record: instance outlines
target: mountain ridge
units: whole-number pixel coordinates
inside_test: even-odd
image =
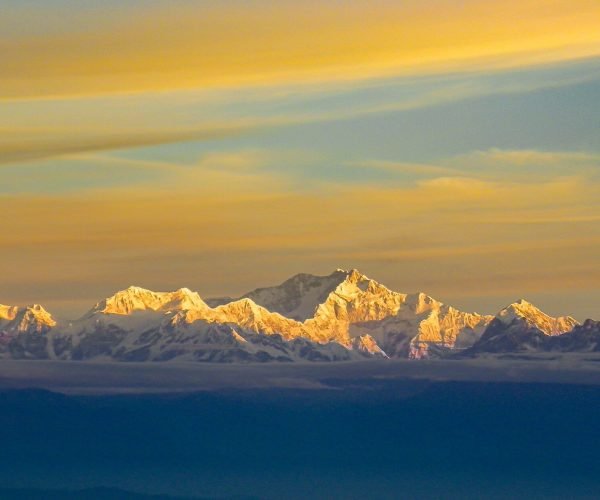
[[[546,314],[524,299],[520,299],[502,309],[489,324],[479,339],[466,351],[466,355],[474,355],[484,353],[509,353],[545,351],[551,343],[550,338],[567,334],[580,325],[574,318],[569,316],[551,317]]]
[[[541,349],[548,336],[562,336],[580,324],[570,316],[551,317],[523,298],[510,304],[493,316],[464,312],[420,292],[409,294],[394,291],[354,269],[338,269],[323,277],[300,272],[278,285],[254,289],[238,298],[204,299],[196,292],[184,287],[171,292],[157,292],[132,285],[100,301],[81,317],[71,322],[58,322],[39,305],[26,308],[0,306],[1,355],[5,357],[64,359],[109,359],[129,361],[165,361],[174,359],[194,361],[234,362],[296,361],[300,360],[323,361],[360,359],[365,357],[418,359],[432,357],[444,357],[463,352],[470,356],[488,352],[506,352]]]

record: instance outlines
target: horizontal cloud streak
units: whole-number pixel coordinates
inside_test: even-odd
[[[589,271],[600,267],[600,224],[599,185],[579,179],[559,179],[535,185],[464,178],[435,177],[408,187],[324,185],[309,192],[294,191],[292,186],[262,171],[258,156],[239,154],[211,158],[246,165],[250,161],[252,169],[207,170],[212,174],[195,177],[193,172],[174,170],[178,177],[161,190],[145,187],[90,191],[76,196],[0,196],[0,209],[5,215],[3,231],[11,237],[0,240],[2,263],[3,282],[0,292],[5,303],[27,282],[45,288],[52,286],[81,288],[80,279],[87,282],[86,294],[97,297],[119,283],[124,286],[134,283],[160,288],[188,285],[206,294],[239,293],[252,284],[275,282],[286,275],[305,270],[324,272],[337,266],[357,266],[399,289],[409,291],[423,288],[443,298],[473,284],[474,275],[479,277],[479,310],[487,295],[499,292],[495,282],[503,282],[502,289],[519,296],[530,291],[580,289],[596,290],[598,275]]]
[[[474,67],[518,66],[588,57],[600,54],[600,6],[593,0],[557,0],[550,4],[536,0],[513,0],[497,2],[435,0],[398,2],[357,0],[343,5],[305,0],[280,2],[254,0],[243,2],[139,2],[124,1],[115,6],[70,5],[68,9],[41,3],[34,9],[23,8],[13,2],[3,10],[0,31],[6,34],[0,48],[3,71],[0,96],[66,95],[156,89],[190,88],[248,83],[343,80],[386,75],[458,70]],[[36,27],[35,36],[31,36],[28,26]],[[24,26],[20,33],[14,25]]]
[[[72,130],[62,134],[46,134],[37,136],[34,134],[22,133],[23,137],[0,141],[0,164],[8,164],[92,152],[118,150],[189,141],[203,141],[220,139],[234,136],[257,129],[253,126],[227,126],[180,130],[155,130],[145,131],[125,130],[121,131],[115,130],[95,131],[97,132]]]
[[[497,181],[510,182],[527,182],[531,184],[552,180],[565,180],[572,178],[600,179],[600,154],[582,151],[544,151],[531,149],[517,150],[507,150],[493,148],[486,151],[475,151],[452,157],[441,159],[435,164],[396,162],[388,160],[365,160],[348,163],[348,167],[386,172],[390,174],[409,175],[415,182],[453,185],[458,189],[466,189],[470,185],[475,186],[475,182]],[[480,184],[480,188],[486,184]]]
[[[577,64],[562,65],[513,73],[483,73],[410,79],[364,80],[350,84],[320,86],[302,85],[239,88],[230,90],[156,93],[91,98],[5,101],[0,107],[0,164],[28,161],[80,153],[132,148],[189,141],[204,141],[224,138],[282,127],[357,120],[365,117],[410,111],[478,97],[511,93],[525,93],[551,87],[571,85],[575,82],[600,80],[600,58]],[[488,151],[485,155],[485,162],[500,161],[499,154]],[[484,160],[481,151],[476,158],[462,158],[468,163]]]
[[[600,166],[600,154],[586,152],[568,151],[544,151],[528,149],[522,150],[505,150],[497,148],[493,148],[486,151],[476,151],[453,158],[451,163],[472,165],[473,164],[481,166],[504,166],[508,165],[526,167],[546,167],[559,165],[563,167],[574,166],[591,165]]]

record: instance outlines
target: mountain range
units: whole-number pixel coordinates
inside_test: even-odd
[[[238,298],[218,298],[203,300],[197,293],[185,288],[170,292],[156,292],[132,286],[100,301],[79,319],[69,322],[58,321],[40,305],[24,307],[0,306],[0,356],[6,358],[76,360],[247,362],[339,361],[372,358],[420,358],[478,356],[491,353],[600,351],[600,323],[589,319],[581,325],[571,317],[550,317],[525,300],[520,300],[504,308],[495,317],[464,312],[442,303],[423,293],[406,294],[393,291],[355,270],[338,269],[328,276],[299,274],[276,286],[256,289]]]

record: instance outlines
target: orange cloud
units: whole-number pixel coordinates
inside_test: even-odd
[[[74,8],[50,19],[42,6],[35,12],[16,6],[4,11],[0,29],[7,34],[0,45],[0,58],[3,62],[0,95],[6,97],[87,94],[262,83],[365,78],[382,75],[520,65],[580,58],[600,54],[600,4],[594,0],[514,0],[492,1],[416,0],[401,2],[359,0],[342,4],[303,0],[295,2],[254,0],[232,4],[224,2],[155,3],[151,6],[133,7],[125,2],[121,8]],[[23,36],[8,28],[21,23],[39,26],[39,32]],[[72,26],[86,26],[86,31],[76,30]]]
[[[131,127],[126,129],[84,130],[73,128],[66,130],[56,130],[44,133],[40,133],[35,130],[11,130],[9,134],[0,140],[0,165],[21,162],[26,162],[64,156],[104,151],[135,148],[189,141],[206,141],[232,137],[269,126],[265,123],[241,124],[231,123],[227,125],[217,124],[213,125],[166,130],[158,128],[151,130],[135,130]]]
[[[210,169],[206,175],[195,176],[173,168],[174,180],[161,189],[135,188],[90,191],[68,196],[0,196],[4,238],[0,243],[2,282],[0,292],[3,302],[12,302],[19,289],[38,289],[58,301],[89,296],[91,301],[117,287],[134,283],[157,288],[189,286],[205,294],[242,293],[244,288],[272,282],[298,271],[326,272],[338,266],[357,267],[403,291],[422,289],[442,297],[472,286],[477,276],[477,289],[482,295],[497,293],[499,287],[520,297],[529,290],[595,289],[600,261],[598,184],[583,179],[558,179],[536,185],[461,178],[433,178],[410,187],[344,186],[324,185],[307,193],[263,174],[258,165],[262,155],[242,153],[209,156],[208,161],[225,161],[232,165],[251,165],[255,168]]]

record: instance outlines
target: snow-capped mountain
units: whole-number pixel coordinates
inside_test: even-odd
[[[155,292],[138,287],[132,286],[124,290],[120,291],[111,297],[107,298],[96,304],[88,314],[90,316],[99,313],[109,314],[128,315],[135,311],[166,311],[190,309],[200,309],[208,307],[197,293],[186,288],[182,288],[173,292]]]
[[[36,304],[25,307],[0,305],[0,354],[15,358],[47,358],[46,334],[57,324],[54,319],[41,305]]]
[[[155,292],[137,287],[130,287],[100,302],[80,319],[66,326],[57,328],[52,334],[50,357],[61,359],[114,359],[128,361],[164,361],[173,359],[222,362],[243,361],[280,361],[315,360],[330,361],[358,359],[379,354],[376,350],[372,352],[361,344],[356,349],[333,342],[314,342],[304,334],[301,323],[269,311],[248,299],[241,299],[211,309],[196,293],[183,288],[174,292]]]
[[[328,276],[317,276],[303,273],[296,275],[277,286],[257,289],[242,296],[241,298],[247,298],[273,312],[279,313],[284,316],[302,322],[313,317],[319,305],[326,301],[327,297],[348,277],[349,272],[339,269]],[[227,299],[220,299],[221,303],[227,303]]]
[[[522,299],[501,310],[491,322],[479,340],[468,350],[468,354],[487,353],[522,352],[546,350],[549,338],[555,336],[559,336],[568,332],[578,325],[577,321],[571,317],[551,317],[541,311],[537,307]]]
[[[518,352],[537,350],[593,350],[598,348],[598,323],[588,322],[581,326],[571,317],[550,317],[523,299],[501,310],[495,317],[463,312],[440,302],[423,293],[406,294],[393,291],[355,270],[338,269],[326,277],[300,273],[276,286],[256,289],[237,299],[225,298],[203,300],[197,293],[185,288],[170,292],[157,292],[132,286],[99,302],[78,320],[59,324],[41,306],[19,307],[0,306],[0,355],[4,357],[76,360],[98,359],[132,361],[164,361],[171,360],[223,362],[306,361],[331,361],[373,358],[403,358],[446,357],[460,353],[473,356],[483,353]]]
[[[507,326],[522,325],[526,325],[529,327],[536,328],[547,335],[558,335],[567,332],[579,323],[573,318],[569,316],[555,318],[547,315],[532,304],[521,298],[519,301],[509,305],[498,313],[495,318],[503,324]]]
[[[302,335],[317,341],[334,341],[350,346],[354,339],[366,335],[372,337],[386,354],[392,357],[427,357],[432,347],[444,350],[457,347],[464,348],[473,345],[492,317],[461,312],[422,293],[406,294],[395,292],[355,270],[338,270],[327,276],[297,275],[278,286],[258,289],[243,295],[271,311],[275,311],[303,322],[300,328]]]
[[[241,298],[206,302],[196,293],[184,288],[171,292],[156,292],[137,287],[129,287],[99,302],[79,320],[53,328],[48,337],[46,357],[62,359],[88,359],[149,360],[188,359],[213,361],[320,360],[358,359],[365,357],[422,357],[459,347],[471,346],[491,318],[462,312],[441,303],[424,294],[406,294],[395,292],[355,270],[338,270],[327,276],[296,275],[280,285],[247,293]]]
[[[587,319],[583,324],[574,326],[573,330],[562,335],[554,336],[548,339],[545,347],[547,351],[568,352],[600,352],[600,321],[595,321],[591,319]]]

